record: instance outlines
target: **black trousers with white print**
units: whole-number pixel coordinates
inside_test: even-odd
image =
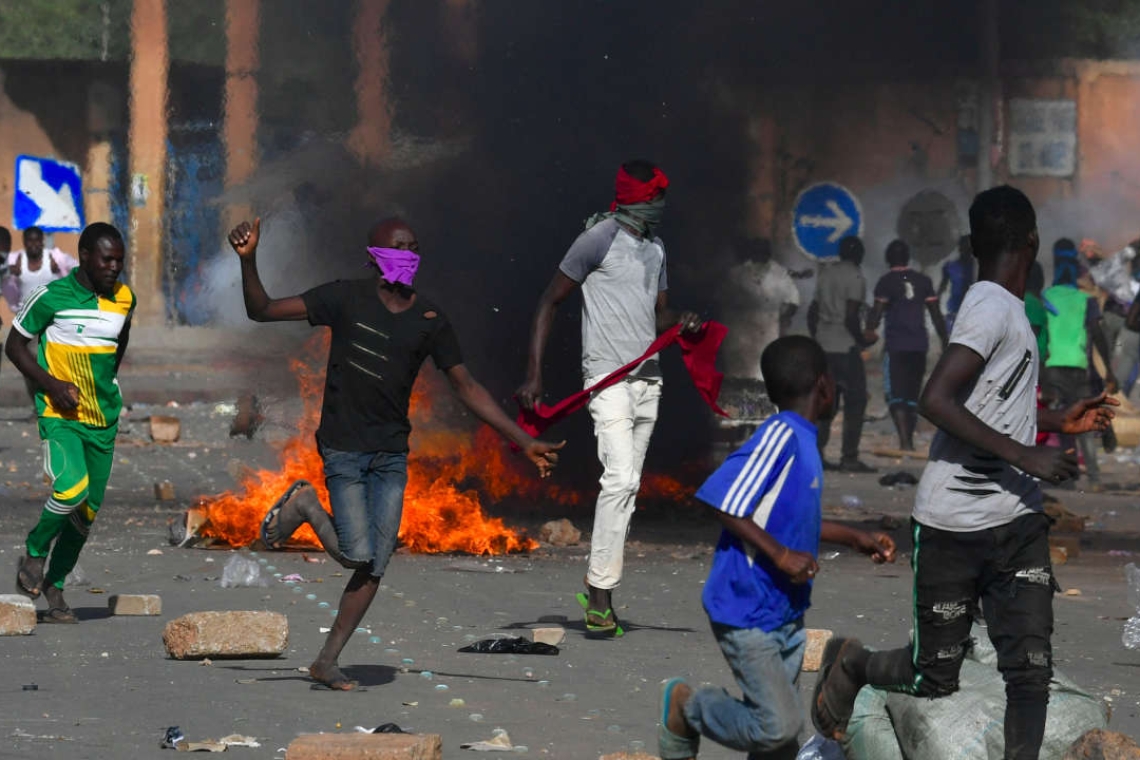
[[[1050,519],[1043,514],[1029,514],[1000,527],[971,532],[955,532],[940,530],[912,521],[915,630],[911,646],[872,654],[867,664],[867,681],[875,687],[927,697],[940,697],[957,691],[960,667],[971,643],[970,634],[975,610],[980,601],[989,635],[997,653],[998,667],[1006,683],[1005,759],[1037,759],[1043,737],[1052,670],[1051,639],[1053,628],[1052,599],[1057,586],[1053,576],[1048,541]]]

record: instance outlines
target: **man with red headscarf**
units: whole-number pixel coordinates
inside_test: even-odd
[[[663,215],[668,178],[651,162],[636,160],[623,164],[617,174],[614,200],[608,212],[594,215],[570,248],[540,300],[532,326],[526,381],[516,393],[523,408],[532,409],[542,398],[542,358],[556,309],[576,288],[582,290],[582,371],[587,389],[607,375],[642,356],[659,333],[680,322],[684,332],[697,332],[701,324],[698,316],[688,311],[678,317],[667,306],[665,253],[661,240],[654,235]],[[613,613],[612,590],[621,581],[625,540],[640,484],[641,470],[656,419],[663,381],[656,356],[648,358],[622,381],[594,394],[588,406],[595,425],[599,458],[604,468],[596,507],[586,583],[587,593],[578,596],[586,611],[586,626],[593,633],[618,636],[622,631]]]

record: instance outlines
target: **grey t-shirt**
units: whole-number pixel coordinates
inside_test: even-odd
[[[816,339],[826,353],[845,353],[857,345],[846,325],[847,301],[865,302],[866,283],[860,267],[849,261],[839,261],[821,266],[818,273],[816,294],[815,299],[818,304],[818,321]]]
[[[950,342],[966,346],[985,359],[985,365],[965,401],[965,407],[989,427],[1025,445],[1034,445],[1037,434],[1038,343],[1024,311],[1024,302],[996,283],[981,280],[968,288],[954,324]],[[948,531],[976,531],[1003,525],[1022,515],[1042,511],[1042,495],[1036,479],[1002,460],[938,429],[932,443],[928,461],[917,490],[913,517],[921,524]]]
[[[571,246],[560,264],[560,272],[581,285],[583,301],[582,312],[582,372],[586,379],[608,374],[641,356],[656,338],[656,302],[658,294],[667,289],[665,254],[660,238],[650,240],[633,236],[612,219],[606,219],[582,233]],[[644,377],[661,377],[655,361],[646,361],[637,373]]]

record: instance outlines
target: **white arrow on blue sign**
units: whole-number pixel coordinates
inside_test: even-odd
[[[805,188],[799,195],[794,206],[792,220],[793,236],[797,245],[804,253],[817,259],[831,259],[838,256],[838,244],[843,237],[851,235],[858,236],[863,232],[863,215],[858,200],[851,192],[841,185],[830,182],[820,182]]]
[[[82,184],[80,170],[75,164],[46,158],[21,155],[16,158],[15,170],[17,191],[14,196],[13,213],[13,224],[18,231],[35,225],[47,232],[78,232],[84,227]]]

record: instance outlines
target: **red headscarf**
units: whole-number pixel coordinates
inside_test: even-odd
[[[610,210],[615,211],[618,205],[627,205],[645,202],[651,200],[659,191],[668,187],[669,181],[666,175],[659,169],[654,166],[652,179],[647,182],[643,182],[629,174],[624,167],[619,167],[615,182],[615,199],[611,205]]]

